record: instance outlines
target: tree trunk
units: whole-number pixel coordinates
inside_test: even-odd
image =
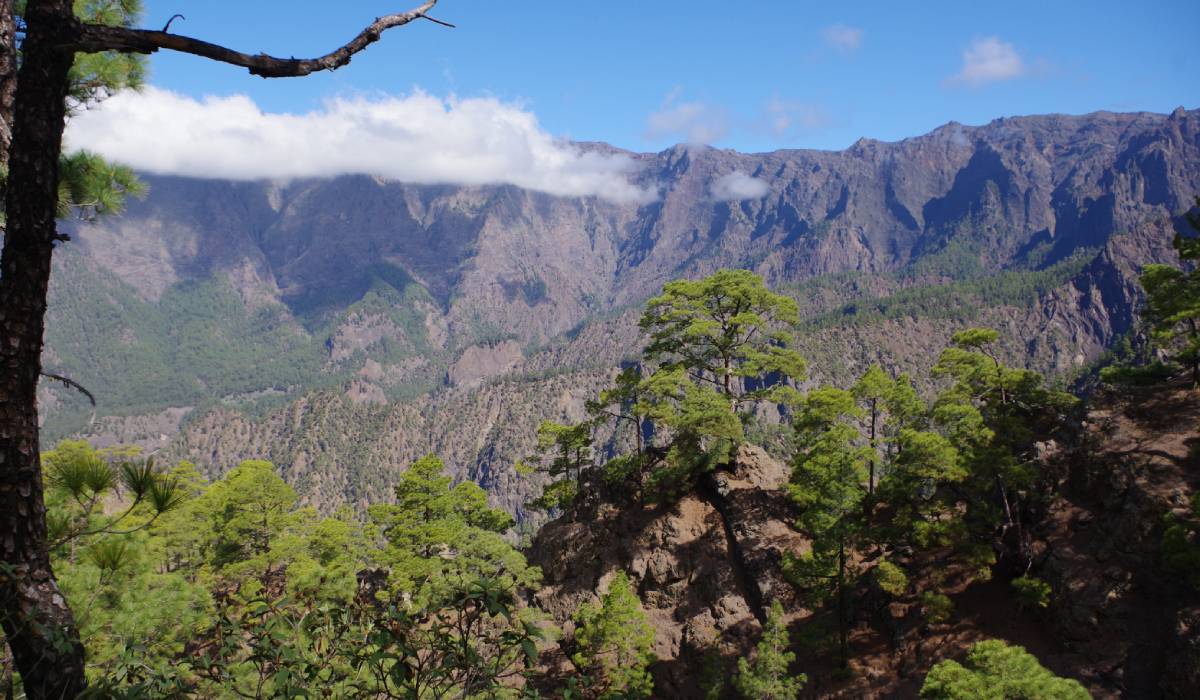
[[[845,584],[846,556],[845,544],[843,541],[839,546],[839,551],[837,585],[839,636],[839,645],[840,651],[839,668],[847,668],[849,655],[848,644],[848,626],[846,605]]]
[[[50,566],[41,472],[36,397],[39,376],[46,301],[56,229],[58,166],[65,112],[65,99],[73,53],[59,48],[70,43],[74,26],[71,0],[29,0],[26,16],[27,28],[15,102],[6,204],[7,227],[0,267],[0,620],[28,699],[73,698],[84,688],[84,650],[71,612],[59,589]]]
[[[731,370],[732,362],[730,356],[724,356],[723,361],[724,374],[723,377],[723,388],[726,395],[731,400],[731,409],[736,413],[738,401],[733,397],[732,386],[732,379]]]
[[[16,30],[12,0],[0,0],[0,182],[8,170],[9,151],[12,139],[13,113],[17,83]],[[0,186],[0,202],[4,196],[4,191]]]
[[[869,462],[869,481],[868,496],[874,496],[876,471],[876,462],[878,455],[876,445],[876,441],[878,410],[877,398],[871,398],[871,413],[869,441],[871,449],[871,454]]]

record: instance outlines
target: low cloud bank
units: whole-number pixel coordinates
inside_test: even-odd
[[[412,183],[476,185],[507,184],[560,196],[595,196],[622,203],[642,203],[654,200],[657,192],[634,185],[629,179],[638,167],[629,157],[591,152],[552,137],[541,128],[533,114],[521,107],[492,98],[439,98],[420,91],[397,97],[332,99],[319,110],[302,114],[265,113],[248,96],[210,97],[199,100],[150,86],[141,92],[123,92],[71,120],[66,134],[70,148],[86,148],[149,173],[246,180],[366,174]]]
[[[709,188],[714,199],[726,201],[737,201],[749,199],[757,199],[765,196],[770,190],[769,185],[764,181],[750,176],[740,171],[734,171],[714,181]]]

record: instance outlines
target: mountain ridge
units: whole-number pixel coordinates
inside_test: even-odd
[[[270,454],[293,481],[309,480],[303,495],[324,506],[385,493],[396,472],[418,449],[443,450],[455,475],[491,483],[496,501],[519,513],[525,487],[509,471],[541,419],[576,413],[607,370],[637,351],[636,308],[671,278],[702,276],[722,267],[747,267],[798,299],[812,326],[799,340],[820,380],[833,380],[868,360],[904,369],[907,356],[943,339],[969,314],[1011,330],[1010,359],[1066,376],[1079,371],[1133,324],[1140,292],[1134,279],[1141,264],[1173,261],[1169,243],[1178,216],[1200,189],[1200,111],[1177,110],[1170,115],[1099,113],[1082,117],[1040,116],[999,119],[978,128],[953,124],[898,142],[861,141],[842,151],[787,150],[757,155],[682,146],[638,158],[637,184],[664,183],[659,200],[642,205],[546,195],[509,186],[406,185],[361,175],[319,180],[236,182],[150,176],[151,194],[120,217],[72,226],[76,241],[56,256],[45,364],[87,385],[101,400],[98,423],[88,428],[81,399],[54,387],[41,392],[48,440],[79,431],[102,442],[129,441],[195,460],[217,474],[243,456]],[[333,422],[311,441],[295,441],[285,420],[367,420],[366,415],[424,415],[426,423],[390,434],[402,447],[339,450]],[[738,172],[764,183],[763,196],[729,200],[715,196],[714,182]],[[530,412],[490,408],[504,393],[545,403]],[[436,405],[458,413],[460,424],[447,423]]]

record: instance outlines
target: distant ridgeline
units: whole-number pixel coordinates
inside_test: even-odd
[[[808,359],[811,380],[849,384],[873,363],[910,375],[920,391],[928,391],[929,362],[958,330],[977,325],[1001,329],[998,352],[1005,360],[1067,382],[1086,369],[1136,323],[1141,266],[1174,261],[1170,241],[1200,184],[1200,112],[1006,118],[978,128],[952,124],[897,144],[864,140],[841,152],[793,151],[753,154],[685,147],[638,156],[637,185],[660,189],[659,200],[641,205],[539,194],[510,187],[416,186],[357,176],[287,182],[235,182],[147,176],[150,194],[121,216],[78,226],[56,260],[45,359],[47,370],[73,378],[98,397],[97,413],[75,392],[48,383],[41,396],[46,446],[74,434],[100,445],[135,444],[171,459],[190,459],[216,477],[245,459],[269,458],[304,499],[328,514],[346,502],[359,509],[390,494],[400,466],[437,452],[454,478],[477,481],[496,503],[524,520],[532,488],[511,466],[534,449],[536,428],[544,420],[567,422],[583,417],[584,405],[643,344],[636,324],[642,304],[671,279],[702,277],[720,268],[750,269],[799,304],[795,348]],[[736,171],[763,182],[765,196],[727,201],[714,183]]]

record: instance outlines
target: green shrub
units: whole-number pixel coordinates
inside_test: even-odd
[[[928,700],[1088,700],[1091,696],[1078,681],[1058,677],[1041,665],[1035,657],[1019,646],[1011,646],[1000,640],[987,640],[973,645],[963,665],[949,659],[934,665],[926,678],[919,697]]]
[[[903,595],[909,584],[909,580],[903,569],[890,561],[885,559],[880,561],[874,572],[876,582],[881,590],[894,596]]]
[[[1023,609],[1042,608],[1048,607],[1052,590],[1049,584],[1038,578],[1026,575],[1012,580],[1011,585],[1019,606]]]
[[[932,624],[937,624],[945,622],[950,618],[954,610],[954,606],[949,597],[943,594],[930,591],[926,591],[921,594],[922,611],[927,621]]]

